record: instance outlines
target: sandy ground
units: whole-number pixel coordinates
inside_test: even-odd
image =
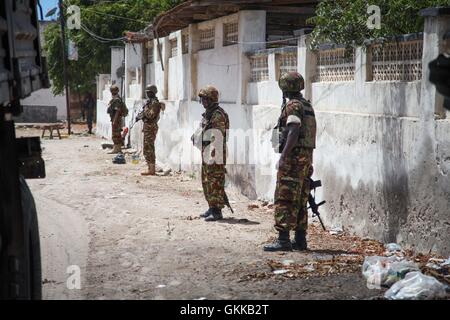
[[[381,290],[368,290],[359,268],[364,255],[373,254],[380,248],[376,243],[345,235],[333,236],[324,232],[314,223],[309,234],[310,250],[306,252],[278,253],[264,253],[261,246],[274,238],[272,208],[258,204],[251,209],[250,204],[254,204],[232,188],[228,188],[229,197],[235,210],[235,215],[225,208],[223,221],[208,223],[196,217],[206,209],[199,179],[186,173],[174,173],[168,176],[141,177],[144,163],[119,165],[111,164],[112,156],[100,147],[103,140],[92,136],[75,135],[61,140],[43,140],[43,156],[46,162],[47,178],[43,180],[28,180],[38,206],[43,262],[44,298],[49,299],[357,299],[370,299],[382,295]],[[73,265],[79,266],[81,273],[81,289],[67,289],[68,267]],[[274,274],[272,270],[283,269],[283,263],[304,271],[295,273]],[[336,259],[340,261],[339,267],[320,268],[321,261],[336,263]],[[17,135],[32,135],[40,132],[32,129],[19,129]]]

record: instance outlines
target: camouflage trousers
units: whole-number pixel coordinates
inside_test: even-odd
[[[112,124],[112,139],[114,144],[122,146],[123,144],[123,140],[121,134],[121,132],[122,130],[120,125],[115,126],[117,125]]]
[[[275,192],[275,227],[278,231],[295,230],[303,230],[306,232],[308,223],[307,210],[307,204],[308,196],[310,192],[310,188],[308,180],[310,168],[312,164],[312,149],[294,148],[284,166],[278,168],[276,189]]]
[[[148,165],[155,165],[156,160],[155,149],[155,143],[156,137],[158,130],[158,126],[156,125],[144,124],[143,130],[144,136],[143,154]]]
[[[222,209],[225,205],[225,174],[226,172],[225,165],[217,164],[202,164],[202,185],[204,193],[205,198],[210,208],[216,207]]]

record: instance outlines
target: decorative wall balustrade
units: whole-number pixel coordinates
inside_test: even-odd
[[[372,62],[372,77],[374,81],[416,81],[422,79],[422,67],[423,45],[423,39],[418,39],[416,40],[392,42],[381,44],[376,44],[371,47]]]
[[[355,55],[354,51],[350,52],[344,48],[338,48],[332,49],[320,50],[317,55],[317,65],[316,82],[330,82],[353,81],[355,77]]]
[[[292,52],[290,53],[284,53],[277,55],[278,62],[279,66],[279,76],[280,76],[285,73],[297,71],[297,67],[298,63],[297,54],[296,52]]]

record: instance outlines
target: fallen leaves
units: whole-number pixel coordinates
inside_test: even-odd
[[[363,258],[362,256],[355,255],[353,256],[335,256],[331,259],[310,262],[302,264],[290,263],[288,264],[272,260],[268,260],[267,264],[270,270],[266,272],[256,272],[244,275],[237,282],[256,281],[274,278],[283,279],[307,279],[313,277],[326,277],[332,275],[347,273],[354,273],[360,271],[362,266]]]

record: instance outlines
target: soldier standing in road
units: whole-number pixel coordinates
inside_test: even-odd
[[[223,219],[222,210],[225,205],[229,205],[225,191],[226,157],[226,151],[227,131],[229,128],[229,121],[228,114],[220,107],[218,102],[219,94],[217,89],[211,86],[207,86],[199,92],[200,102],[206,110],[202,115],[201,128],[191,138],[194,144],[198,146],[202,152],[202,185],[205,197],[208,204],[209,208],[206,212],[200,215],[207,221],[214,221]]]
[[[123,117],[126,117],[128,114],[128,110],[125,104],[119,95],[119,89],[116,85],[112,85],[110,89],[112,95],[112,99],[110,100],[107,112],[110,115],[112,127],[112,138],[114,145],[113,149],[111,153],[113,154],[117,153],[121,153],[121,148],[123,145],[123,140],[121,134],[123,123]]]
[[[137,116],[137,120],[143,120],[144,124],[143,126],[144,140],[143,152],[148,166],[148,171],[140,173],[144,176],[155,175],[156,168],[155,167],[156,163],[155,148],[155,141],[158,130],[158,123],[160,116],[161,108],[164,112],[164,105],[160,103],[156,95],[157,91],[157,87],[154,85],[150,85],[146,87],[146,94],[148,98],[147,102],[144,106],[143,111]]]
[[[313,151],[316,145],[316,121],[314,111],[310,102],[303,98],[301,92],[304,88],[304,79],[298,72],[291,72],[280,76],[279,86],[284,96],[290,100],[283,104],[281,114],[276,128],[279,134],[279,139],[275,144],[277,152],[281,154],[278,166],[277,181],[275,193],[275,228],[279,233],[278,240],[271,244],[264,247],[264,251],[276,251],[307,250],[306,233],[307,216],[306,203],[309,187],[305,182],[312,172]],[[295,241],[291,244],[289,230],[295,230]]]
[[[86,115],[86,119],[88,128],[88,133],[92,135],[92,129],[94,113],[95,105],[95,101],[91,92],[89,92],[86,96],[84,101],[83,104],[83,111]]]

